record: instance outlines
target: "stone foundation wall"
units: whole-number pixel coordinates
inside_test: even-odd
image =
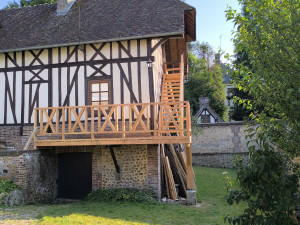
[[[114,148],[115,155],[119,166],[120,166],[120,171],[119,175],[116,171],[110,152],[108,148],[102,148],[102,157],[103,168],[102,172],[103,189],[118,188],[129,188],[148,189],[148,181],[147,183],[148,173],[147,175],[148,165],[147,156],[148,152],[147,145],[122,145],[122,146]]]
[[[124,146],[113,147],[117,161],[120,167],[120,174],[117,173],[108,147],[102,146],[88,146],[66,147],[61,147],[50,149],[24,151],[8,150],[0,150],[0,179],[6,178],[12,180],[22,188],[25,195],[26,203],[43,202],[47,202],[55,200],[57,195],[57,189],[56,185],[57,175],[57,154],[76,152],[92,152],[92,189],[125,188],[152,189],[159,198],[160,194],[160,187],[159,152],[158,145],[122,145]],[[10,131],[5,133],[5,135],[18,135],[18,128],[11,127]],[[7,140],[6,145],[14,143],[13,141]],[[17,136],[14,141],[23,139]],[[3,135],[4,131],[0,129]],[[22,149],[22,145],[18,145]]]
[[[56,154],[75,152],[92,152],[92,189],[95,190],[99,189],[122,188],[150,189],[157,193],[158,198],[160,195],[160,168],[159,170],[160,162],[159,157],[160,155],[158,145],[122,145],[113,147],[113,148],[117,162],[120,168],[120,173],[117,172],[112,159],[109,148],[102,146],[62,147],[56,148]]]
[[[161,176],[160,171],[161,173],[160,166],[161,163],[160,158],[160,152],[159,145],[148,145],[148,188],[154,191],[157,195],[158,199],[162,198],[161,197]]]
[[[246,137],[247,133],[244,131],[248,128],[242,123],[216,123],[214,124],[203,124],[199,125],[199,132],[194,133],[192,138],[192,142],[193,164],[202,166],[213,167],[230,168],[234,167],[234,157],[239,156],[244,157],[247,161],[248,157],[248,149],[246,144],[247,142]]]
[[[42,202],[48,202],[53,200],[56,196],[56,180],[57,170],[55,153],[53,150],[41,151],[36,151],[0,151],[0,179],[11,179],[18,185],[22,188],[25,196],[25,203]]]

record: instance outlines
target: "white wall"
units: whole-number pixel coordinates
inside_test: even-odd
[[[22,108],[24,108],[24,124],[33,123],[32,107],[47,107],[50,105],[48,88],[52,86],[52,93],[50,97],[54,107],[61,106],[65,101],[71,105],[76,105],[76,97],[79,105],[86,105],[86,80],[90,78],[94,74],[94,78],[100,78],[104,75],[98,72],[94,73],[95,69],[90,66],[80,66],[78,70],[78,78],[71,89],[69,99],[67,98],[68,88],[71,84],[77,70],[76,63],[71,66],[65,66],[58,68],[39,70],[49,64],[49,56],[50,50],[46,49],[41,52],[39,50],[29,51],[12,53],[8,53],[9,57],[5,57],[5,53],[0,53],[0,124],[21,124],[22,112]],[[119,59],[119,46],[117,42],[106,43],[101,50],[102,55],[96,53],[94,49],[88,44],[85,51],[76,51],[68,60],[68,55],[74,50],[75,46],[52,49],[52,64],[81,62],[109,59]],[[130,63],[120,63],[128,80],[130,80],[129,73],[131,69],[131,82],[134,95],[138,102],[150,102],[148,69],[145,61],[140,63],[140,79],[138,69],[138,62]],[[113,104],[131,103],[131,96],[128,85],[122,80],[124,90],[122,98],[121,87],[121,78],[120,69],[117,63],[109,63],[100,70],[106,74],[113,84]],[[122,45],[129,50],[130,44],[130,54],[134,57],[138,56],[143,57],[147,57],[147,40],[121,41]],[[38,69],[32,70],[27,69],[24,73],[17,67],[42,66]],[[130,58],[123,49],[121,49],[121,59]],[[12,72],[5,72],[4,68],[12,69]],[[103,43],[93,45],[98,49]],[[34,60],[34,55],[39,55],[39,60]],[[22,107],[22,93],[24,90],[24,101]],[[26,55],[23,66],[22,54]],[[100,68],[103,64],[99,63],[95,68]],[[158,56],[158,60],[161,61],[159,57],[158,49],[155,54]],[[34,73],[39,73],[39,77],[34,77]],[[40,84],[36,83],[41,81],[41,78],[45,83]],[[138,51],[138,43],[139,41],[140,51]],[[155,76],[155,83],[159,78]],[[11,101],[10,96],[8,89],[11,91]],[[155,69],[154,74],[159,69]],[[67,74],[70,70],[70,75]],[[139,81],[141,84],[139,88]]]

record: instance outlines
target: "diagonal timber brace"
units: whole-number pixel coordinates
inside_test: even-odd
[[[109,145],[110,146],[106,146],[110,149],[110,151],[114,165],[116,169],[116,171],[119,175],[120,173],[120,168],[117,162],[117,161],[113,148],[113,146]]]

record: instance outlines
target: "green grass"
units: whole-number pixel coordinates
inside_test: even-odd
[[[136,224],[143,225],[148,224],[177,225],[199,225],[211,225],[224,224],[224,218],[228,213],[236,215],[242,211],[241,206],[228,206],[225,200],[226,193],[223,177],[223,172],[227,171],[231,176],[235,176],[235,170],[206,168],[200,167],[194,167],[198,187],[197,198],[200,205],[199,207],[170,204],[166,204],[157,202],[153,203],[122,203],[84,202],[84,201],[76,203],[59,205],[43,205],[16,207],[7,207],[0,210],[0,218],[6,213],[9,219],[2,221],[4,224],[100,224],[104,225],[125,224]],[[12,214],[10,219],[9,214]],[[34,220],[29,220],[30,217]]]

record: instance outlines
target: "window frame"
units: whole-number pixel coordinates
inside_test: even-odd
[[[108,104],[112,104],[112,92],[111,83],[111,79],[107,78],[103,79],[89,79],[87,83],[88,87],[87,90],[88,88],[88,105],[92,106],[92,84],[98,84],[100,85],[102,83],[108,83]],[[101,93],[101,90],[99,90],[99,93]],[[93,105],[96,106],[98,105]],[[99,105],[101,105],[100,103]]]

